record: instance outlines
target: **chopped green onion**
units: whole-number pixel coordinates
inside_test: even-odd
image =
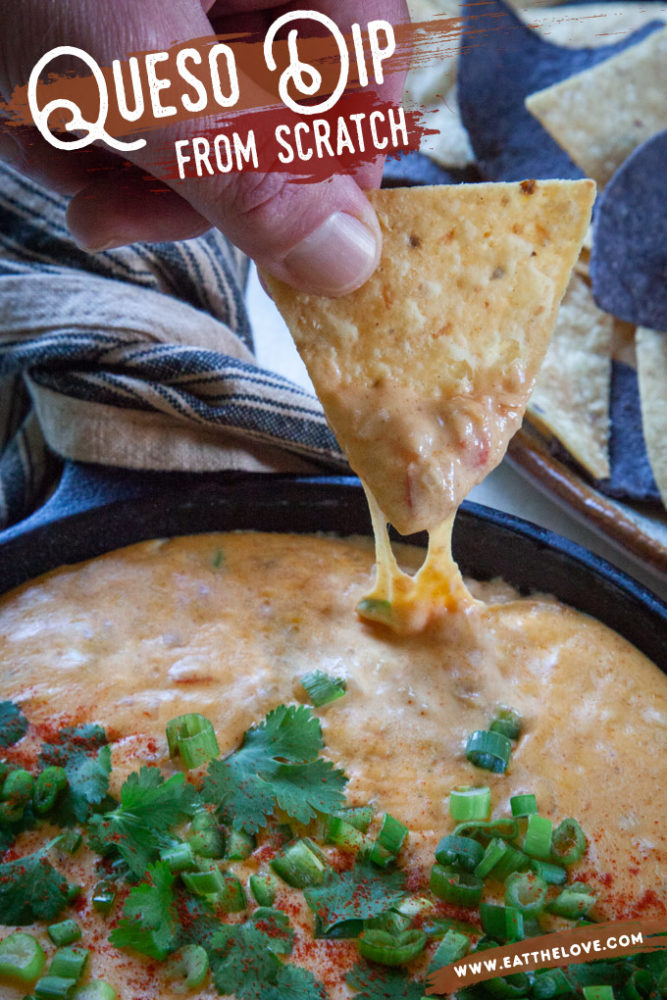
[[[67,887],[67,892],[66,899],[67,905],[70,905],[80,897],[82,892],[82,887],[77,884],[70,883]]]
[[[587,916],[595,904],[596,898],[589,887],[584,884],[575,882],[568,886],[552,901],[548,904],[547,908],[550,912],[567,919],[576,919],[582,916]]]
[[[181,877],[184,883],[189,890],[196,895],[203,897],[216,895],[225,891],[225,880],[223,874],[217,867],[206,871],[192,872],[182,872]]]
[[[440,898],[458,905],[469,906],[477,904],[481,898],[483,890],[483,881],[474,875],[437,864],[431,869],[430,884],[431,891]]]
[[[326,818],[325,839],[325,843],[335,845],[339,847],[344,851],[352,853],[358,851],[363,848],[366,842],[365,835],[350,823],[338,816],[330,816]]]
[[[65,768],[56,766],[49,766],[38,777],[34,787],[33,798],[35,810],[38,814],[44,814],[52,809],[59,795],[69,784]]]
[[[219,859],[223,857],[225,852],[225,840],[223,832],[214,815],[206,809],[201,809],[193,816],[190,827],[191,832],[188,837],[188,842],[194,853],[208,859]]]
[[[430,971],[434,971],[462,958],[468,953],[470,946],[470,941],[467,936],[452,929],[448,929],[441,941],[432,958],[429,968]]]
[[[396,862],[396,855],[384,847],[376,841],[373,845],[369,854],[370,860],[379,867],[386,869]]]
[[[583,986],[583,992],[585,1000],[614,1000],[614,992],[612,987],[607,985],[601,985],[597,986]]]
[[[1,794],[4,783],[7,776],[12,769],[10,765],[6,762],[0,760],[0,794]]]
[[[83,840],[82,834],[78,830],[70,829],[64,833],[58,838],[57,845],[58,849],[70,855],[74,855],[78,851],[82,844]]]
[[[45,978],[52,978],[70,980],[78,982],[84,974],[89,956],[89,950],[80,948],[59,947],[53,957]]]
[[[504,881],[515,872],[528,867],[529,859],[523,852],[511,844],[500,838],[494,838],[487,846],[483,856],[475,868],[475,875],[481,878],[485,878],[491,875],[498,881]]]
[[[439,864],[447,866],[455,866],[463,870],[470,872],[474,871],[484,855],[484,849],[480,843],[472,838],[448,835],[441,840],[436,849],[435,856]]]
[[[395,855],[398,855],[408,835],[408,827],[389,814],[384,814],[382,825],[377,838],[377,842],[388,851]]]
[[[571,865],[580,860],[586,849],[586,838],[579,824],[575,819],[567,818],[561,822],[553,833],[551,844],[551,853],[553,860],[563,865]]]
[[[246,908],[247,903],[241,883],[235,876],[216,868],[205,871],[197,872],[184,872],[180,875],[187,888],[197,896],[208,897],[225,912],[240,912]]]
[[[474,820],[484,820],[488,815],[490,808],[490,801],[491,797],[490,788],[486,786],[459,786],[450,792],[449,811],[453,819],[457,821]]]
[[[531,857],[546,861],[551,858],[552,821],[535,813],[529,816],[523,847],[524,851]]]
[[[395,936],[385,931],[372,929],[363,931],[357,940],[358,950],[363,957],[380,964],[391,966],[405,965],[418,956],[424,949],[427,939],[425,934],[418,930],[409,930]]]
[[[501,706],[497,711],[489,728],[493,732],[501,733],[511,740],[517,740],[520,736],[522,725],[522,719],[519,713],[515,710],[509,707]]]
[[[485,982],[485,987],[491,995],[506,1000],[511,1000],[520,998],[529,994],[531,983],[529,977],[524,973],[519,973],[503,977],[495,977]]]
[[[466,756],[469,762],[478,767],[496,773],[504,773],[510,760],[512,745],[510,739],[501,733],[481,730],[472,733],[468,738],[466,746]]]
[[[477,935],[479,932],[477,927],[471,924],[461,921],[449,918],[434,918],[423,922],[422,928],[429,937],[436,938],[441,938],[451,929],[466,935]]]
[[[166,729],[169,751],[172,758],[180,755],[187,769],[194,769],[219,756],[219,748],[213,725],[205,716],[195,713],[177,717],[169,722]]]
[[[71,1000],[76,983],[75,979],[52,976],[45,976],[36,983],[34,990],[34,995],[37,1000]]]
[[[357,605],[356,609],[358,614],[363,617],[383,623],[390,621],[392,616],[392,607],[390,601],[385,599],[367,598],[363,598]]]
[[[202,946],[194,944],[184,946],[170,956],[165,965],[164,970],[166,978],[174,983],[174,989],[180,992],[184,990],[195,990],[202,986],[207,977],[209,965],[208,954]]]
[[[328,863],[320,857],[321,852],[316,852],[310,842],[303,839],[291,843],[282,853],[271,860],[270,865],[274,872],[288,884],[296,888],[304,888],[308,886],[321,884],[329,868]]]
[[[116,897],[116,893],[111,883],[105,881],[101,881],[96,884],[93,890],[92,903],[94,909],[101,914],[106,915],[110,913],[114,905]]]
[[[567,873],[566,869],[548,862],[531,859],[531,866],[538,876],[544,880],[548,885],[560,885],[565,883],[567,879]]]
[[[250,876],[249,883],[250,890],[258,905],[262,907],[270,907],[274,904],[277,893],[277,884],[274,876],[268,875],[256,875]]]
[[[228,838],[225,856],[226,860],[244,860],[250,856],[256,847],[256,841],[253,836],[240,829],[232,828]]]
[[[506,884],[505,901],[507,906],[514,907],[520,910],[524,915],[539,913],[543,907],[547,892],[547,884],[533,872],[516,872],[509,877]]]
[[[230,873],[223,872],[224,886],[223,890],[217,893],[215,901],[217,905],[226,913],[239,912],[247,908],[247,902],[241,882],[237,877]]]
[[[189,842],[182,842],[160,850],[160,860],[169,866],[170,872],[175,873],[195,868],[195,861],[193,849]]]
[[[502,941],[520,940],[524,934],[524,925],[522,912],[513,907],[508,907],[492,904],[480,903],[480,916],[482,927],[486,934],[495,940]]]
[[[117,1000],[117,995],[115,990],[106,982],[102,980],[91,980],[86,984],[76,989],[71,1000]]]
[[[304,675],[301,679],[301,684],[308,695],[313,706],[319,708],[341,698],[345,695],[347,686],[344,679],[330,676],[321,671],[315,671]]]
[[[513,818],[526,817],[537,812],[538,810],[536,798],[534,794],[523,794],[510,797],[510,806]]]
[[[0,803],[0,822],[7,822],[11,823],[18,822],[23,816],[26,806],[31,798],[34,785],[34,777],[24,769],[17,769],[10,772],[6,778],[2,790],[2,803]]]
[[[454,835],[469,836],[473,837],[478,836],[485,838],[501,837],[506,840],[514,839],[518,833],[518,824],[517,820],[507,817],[502,817],[497,819],[488,821],[473,821],[461,823],[456,826],[454,830]]]
[[[425,914],[433,910],[434,906],[432,901],[424,897],[407,897],[394,907],[398,912],[411,918]]]
[[[224,553],[222,549],[215,550],[211,560],[211,566],[215,569],[219,569],[224,565],[225,561],[225,557]]]
[[[655,981],[653,976],[646,968],[641,968],[635,970],[626,982],[624,988],[628,1000],[644,1000],[649,997],[653,989]],[[659,978],[657,982],[658,993],[661,997],[667,995],[667,975],[663,972],[663,983]]]
[[[541,970],[536,972],[533,983],[532,994],[534,1000],[550,1000],[554,997],[573,992],[573,987],[564,972],[558,968],[553,969]]]
[[[410,928],[411,920],[408,916],[394,910],[390,910],[374,918],[370,918],[364,922],[367,929],[377,929],[385,931],[395,935],[402,933]]]
[[[8,978],[24,984],[32,983],[39,978],[43,971],[45,963],[45,956],[41,944],[31,935],[21,932],[13,932],[0,942],[0,979]]]
[[[528,868],[530,864],[530,860],[525,853],[511,844],[507,844],[507,849],[501,858],[496,864],[493,870],[493,877],[499,881],[505,881],[512,875],[517,872]]]
[[[80,979],[86,966],[89,956],[89,950],[80,948],[62,947],[57,950],[51,962],[48,972],[48,976],[76,980]]]
[[[477,877],[483,879],[489,876],[497,864],[503,857],[508,850],[508,846],[506,842],[499,838],[493,838],[487,845],[482,857],[476,866],[474,872]]]
[[[348,807],[341,810],[335,815],[337,815],[362,833],[367,833],[373,818],[375,809],[371,806],[364,806],[360,807]]]
[[[52,942],[57,946],[66,946],[71,944],[80,939],[82,935],[81,930],[76,921],[72,919],[70,919],[48,926],[48,934]]]

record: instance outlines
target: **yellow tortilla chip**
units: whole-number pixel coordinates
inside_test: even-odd
[[[593,300],[591,289],[579,275],[574,273],[561,305],[554,332],[527,408],[527,414],[539,429],[555,436],[573,457],[597,479],[608,477],[610,473],[608,445],[610,424],[609,403],[611,376],[611,350],[614,331],[614,318],[598,309]]]
[[[340,300],[302,294],[271,278],[268,286],[291,331],[331,425],[354,470],[366,482],[388,520],[404,533],[435,527],[452,514],[462,499],[501,459],[511,435],[517,430],[556,319],[559,304],[588,225],[594,194],[592,181],[534,181],[511,184],[483,184],[384,190],[370,194],[383,231],[384,245],[379,269],[360,290]]]
[[[526,106],[579,166],[602,187],[633,150],[656,133],[667,128],[667,29],[656,32],[607,61],[529,96],[526,100]]]
[[[667,334],[640,327],[636,332],[636,345],[640,399],[644,437],[651,467],[664,504],[667,508]]]

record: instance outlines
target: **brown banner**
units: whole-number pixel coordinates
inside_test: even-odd
[[[432,973],[427,982],[426,995],[441,995],[454,993],[457,989],[499,976],[506,976],[514,973],[559,967],[607,958],[644,954],[667,949],[667,923],[664,918],[650,918],[620,922],[602,923],[571,930],[556,932],[469,955]]]

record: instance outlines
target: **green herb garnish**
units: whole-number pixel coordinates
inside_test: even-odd
[[[213,761],[209,766],[203,789],[204,799],[218,806],[222,818],[251,834],[266,826],[270,816],[280,809],[299,822],[306,823],[315,817],[317,812],[332,813],[344,805],[343,789],[347,780],[343,772],[334,768],[332,763],[319,757],[323,742],[320,724],[307,707],[281,705],[269,714],[263,723],[247,730],[241,748],[222,760]]]
[[[18,742],[25,734],[28,728],[28,721],[19,707],[11,701],[0,701],[0,748],[6,748],[11,746]]]

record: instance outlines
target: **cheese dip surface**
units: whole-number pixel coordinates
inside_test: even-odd
[[[39,747],[63,726],[97,723],[106,729],[112,748],[111,794],[118,796],[122,780],[145,764],[159,765],[166,777],[183,769],[169,758],[164,728],[174,716],[197,712],[212,720],[223,756],[240,745],[244,732],[281,704],[309,703],[299,679],[316,668],[348,682],[345,697],[314,711],[322,725],[326,756],[348,774],[347,802],[374,806],[407,824],[411,834],[400,858],[410,891],[426,890],[436,845],[455,825],[449,814],[449,792],[457,785],[489,785],[494,816],[509,815],[509,796],[534,792],[541,813],[555,822],[575,816],[588,838],[588,849],[571,876],[593,885],[599,897],[593,914],[599,919],[665,915],[667,890],[664,791],[667,784],[667,680],[643,655],[605,626],[550,599],[520,599],[504,583],[468,584],[479,602],[420,633],[402,636],[359,619],[353,609],[373,583],[373,546],[364,540],[233,532],[142,543],[78,566],[64,568],[5,596],[0,605],[0,699],[19,703],[31,725],[26,737],[0,753],[7,762],[34,768]],[[123,1000],[151,1000],[173,996],[158,962],[107,943],[121,907],[105,918],[91,907],[92,886],[100,877],[97,857],[86,847],[73,856],[59,855],[56,867],[84,889],[73,913],[84,931],[80,944],[91,949],[90,975],[109,982]],[[283,886],[275,904],[287,910],[297,933],[290,961],[313,970],[333,1000],[354,995],[343,978],[358,958],[354,940],[314,940],[312,915],[299,891]],[[524,724],[506,775],[480,770],[465,760],[465,742],[471,732],[487,728],[498,704],[510,705],[521,714]],[[29,853],[59,831],[51,827],[21,834],[4,861]],[[242,882],[266,860],[265,848],[237,866]],[[414,567],[424,555],[402,548],[401,564]],[[20,999],[28,990],[3,985],[2,998]],[[46,940],[44,924],[19,928]],[[196,992],[197,997],[219,996],[211,985]],[[0,939],[13,928],[0,927]]]

